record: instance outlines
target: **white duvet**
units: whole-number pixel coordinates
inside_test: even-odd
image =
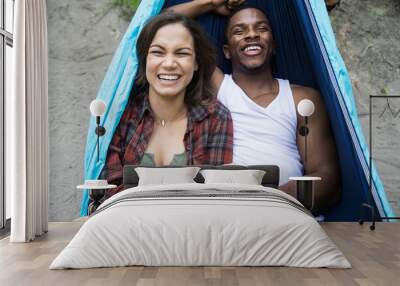
[[[275,189],[251,185],[213,184],[181,184],[172,185],[137,187],[123,191],[103,203],[99,208],[98,213],[89,218],[72,240],[51,264],[49,269],[105,267],[136,265],[155,266],[283,266],[349,268],[350,264],[341,252],[330,239],[313,217],[302,210],[299,202],[282,192]],[[174,191],[173,190],[196,192],[203,194],[219,192],[234,192],[241,193],[240,197],[227,195],[226,197],[212,196],[203,196],[177,195],[170,197],[134,197],[140,194]],[[264,191],[267,198],[251,196],[252,191]]]

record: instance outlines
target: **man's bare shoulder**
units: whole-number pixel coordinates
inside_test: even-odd
[[[316,103],[321,101],[321,96],[319,92],[316,89],[309,87],[299,85],[291,84],[291,87],[293,95],[294,100],[296,104],[303,99],[308,99]]]

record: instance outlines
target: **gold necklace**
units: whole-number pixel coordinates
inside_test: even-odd
[[[155,122],[163,127],[165,127],[169,121],[169,124],[181,118],[182,117],[186,116],[187,112],[186,107],[182,112],[178,112],[175,116],[175,118],[168,121],[164,119],[160,119],[155,116]],[[183,114],[180,114],[181,113]]]

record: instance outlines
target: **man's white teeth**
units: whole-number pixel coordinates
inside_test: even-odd
[[[177,80],[179,77],[179,75],[172,75],[162,74],[158,76],[160,79],[165,80]]]
[[[261,47],[259,46],[249,46],[245,48],[246,53],[248,51],[258,50],[261,50]]]

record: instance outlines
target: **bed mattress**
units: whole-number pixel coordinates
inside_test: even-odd
[[[253,185],[223,184],[200,184],[195,183],[171,185],[135,187],[121,192],[104,202],[95,213],[84,224],[72,240],[51,264],[50,269],[105,267],[111,267],[135,265],[154,266],[280,266],[350,268],[350,264],[341,252],[330,239],[310,213],[295,199],[276,189]]]

